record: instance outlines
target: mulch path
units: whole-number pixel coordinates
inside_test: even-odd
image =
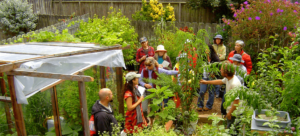
[[[222,98],[218,97],[220,98],[216,98],[215,97],[214,102],[212,109],[207,111],[198,111],[198,114],[201,115],[201,114],[210,115],[213,113],[217,113],[217,115],[221,115],[221,108]],[[204,96],[204,106],[205,106],[208,99],[208,91],[207,91]],[[197,103],[198,97],[195,96],[193,102],[195,106]],[[197,109],[196,105],[194,108],[195,109]]]

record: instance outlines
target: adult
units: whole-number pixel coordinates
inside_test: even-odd
[[[142,69],[146,68],[145,67],[144,62],[145,61],[147,57],[153,57],[155,53],[154,50],[154,48],[148,45],[148,41],[146,37],[141,37],[143,38],[139,38],[141,39],[139,40],[142,47],[137,50],[136,57],[136,61],[140,64],[139,69],[139,73],[141,73]]]
[[[159,45],[158,44],[157,49],[155,52],[155,56],[154,54],[155,61],[156,59],[158,63],[160,68],[163,68],[167,70],[171,70],[172,68],[172,64],[170,60],[170,58],[167,54],[167,49],[166,51],[163,45]],[[164,67],[163,64],[165,60],[166,62],[164,63],[168,62],[169,64],[169,65]]]
[[[239,81],[238,77],[233,74],[235,74],[235,70],[232,68],[230,67],[234,67],[229,62],[225,62],[221,67],[221,75],[225,78],[221,79],[215,80],[210,81],[202,80],[199,82],[203,84],[208,84],[219,85],[226,84],[226,92],[228,92],[234,88],[241,86],[241,82]],[[226,119],[227,117],[227,128],[231,128],[229,127],[233,124],[236,117],[232,116],[232,114],[236,109],[236,105],[238,105],[240,101],[238,96],[231,104],[232,105],[228,106],[226,110],[227,112]]]
[[[247,74],[249,75],[251,73],[252,69],[252,63],[250,55],[249,56],[246,52],[245,53],[243,49],[245,45],[245,43],[241,40],[237,40],[235,43],[235,50],[230,52],[228,56],[228,59],[232,64],[233,62],[233,61],[229,59],[230,58],[234,56],[234,54],[240,54],[242,57],[242,61],[243,59],[244,63],[241,62],[241,64],[245,66],[247,70]]]
[[[112,106],[111,108],[110,101],[111,103],[113,99],[113,95],[111,90],[107,88],[104,88],[99,91],[99,96],[100,100],[97,100],[93,106],[92,109],[92,115],[94,115],[94,122],[96,133],[94,136],[99,136],[99,134],[100,132],[100,135],[104,135],[105,133],[109,133],[110,136],[112,135],[113,129],[113,128],[118,126],[118,123],[114,116]]]
[[[225,60],[226,52],[226,48],[224,44],[223,45],[223,40],[222,35],[216,35],[214,38],[214,44],[212,45],[216,52],[220,60],[220,61],[224,61]]]
[[[147,126],[147,123],[143,115],[143,110],[141,105],[142,101],[144,98],[143,94],[140,94],[140,93],[137,88],[137,87],[139,83],[139,79],[138,79],[141,75],[134,72],[130,72],[125,76],[126,80],[124,91],[124,95],[123,95],[126,102],[127,108],[127,110],[125,118],[125,127],[124,132],[129,134],[136,133],[140,131],[145,127]]]
[[[242,56],[239,54],[234,54],[234,56],[230,58],[229,59],[233,61],[233,65],[237,66],[236,67],[236,71],[235,74],[239,79],[240,80],[242,85],[244,85],[244,79],[247,74],[247,70],[245,66],[240,63],[244,63],[243,59],[242,61]]]
[[[221,87],[220,85],[214,85],[211,87],[210,87],[206,84],[200,84],[200,88],[198,100],[197,105],[197,110],[200,111],[205,110],[203,111],[211,110],[214,102],[214,92],[216,92],[216,96],[218,99],[219,95],[219,91]],[[209,45],[209,50],[206,51],[207,56],[207,60],[208,64],[211,64],[216,62],[220,62],[220,60],[216,52],[213,47],[214,46]],[[216,74],[209,74],[208,68],[204,68],[203,71],[203,80],[210,80],[213,78],[210,76],[214,76]],[[207,102],[205,108],[204,105],[204,95],[207,90],[208,88],[209,94],[209,98]],[[206,65],[204,65],[204,67],[209,67]]]
[[[141,73],[141,77],[139,80],[140,85],[145,87],[147,89],[156,88],[156,85],[151,82],[151,81],[146,83],[146,82],[143,81],[143,79],[152,79],[156,80],[158,78],[157,73],[164,73],[168,75],[175,75],[179,73],[178,71],[170,70],[166,70],[162,68],[159,68],[159,65],[157,61],[152,57],[148,57],[145,62],[145,64],[146,68],[143,69]],[[148,111],[148,105],[149,99],[147,99],[142,102],[143,112],[146,119],[149,120],[147,119]],[[150,117],[151,124],[152,126],[153,122],[154,117]],[[146,90],[145,97],[151,93],[147,91]]]

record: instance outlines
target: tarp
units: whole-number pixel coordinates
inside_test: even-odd
[[[122,67],[126,68],[125,65],[122,50],[111,50],[109,51],[105,51],[85,54],[69,56],[65,57],[60,57],[50,58],[32,61],[27,62],[22,64],[20,67],[21,68],[34,70],[38,72],[52,73],[61,74],[73,75],[74,73],[78,72],[95,65],[109,67]],[[28,104],[27,98],[35,94],[46,87],[56,83],[60,81],[59,79],[39,78],[35,77],[21,76],[15,76],[15,87],[17,98],[17,102],[20,104]]]

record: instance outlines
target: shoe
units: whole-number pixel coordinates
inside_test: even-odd
[[[204,109],[199,107],[197,109],[198,111],[202,111]]]
[[[206,107],[202,109],[205,111],[212,110],[208,108]]]

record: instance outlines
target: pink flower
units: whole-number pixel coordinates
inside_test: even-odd
[[[235,12],[233,16],[236,17],[237,17],[237,14]]]
[[[298,2],[295,2],[295,4],[298,4]]]
[[[252,18],[250,17],[248,17],[248,20],[252,20]]]
[[[270,3],[270,0],[267,0],[268,3]]]
[[[230,4],[231,8],[233,5],[234,4]]]
[[[273,14],[271,11],[270,15],[272,16]]]
[[[295,13],[297,13],[297,11],[295,10],[292,11]]]
[[[262,13],[262,11],[259,12]]]
[[[243,3],[246,5],[249,3],[246,1]]]
[[[255,17],[256,20],[260,20],[260,17],[258,16]]]
[[[287,29],[287,27],[285,25],[283,29],[285,32]]]

